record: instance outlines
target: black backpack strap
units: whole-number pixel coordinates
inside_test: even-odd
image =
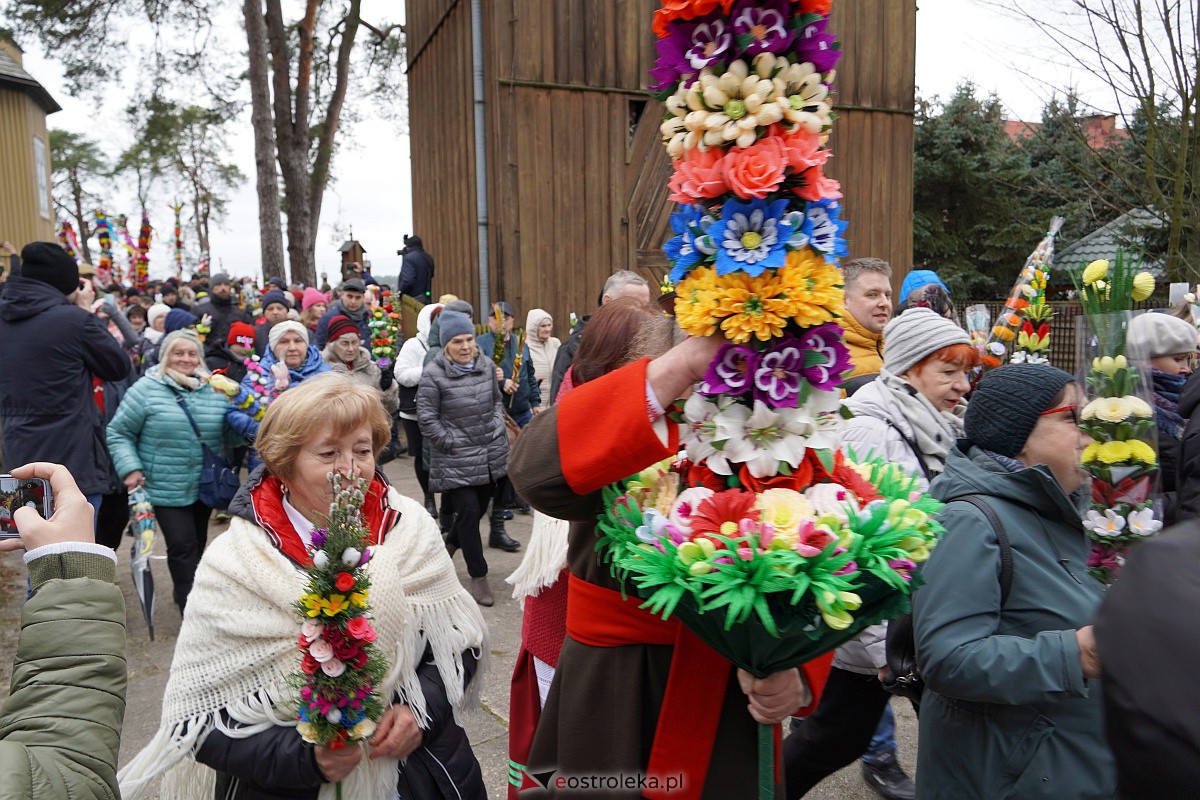
[[[1012,552],[1005,528],[992,506],[988,503],[979,494],[969,494],[952,498],[947,502],[960,501],[966,502],[974,506],[984,514],[995,532],[1000,550],[1001,562],[999,579],[1001,595],[1001,608],[1005,605],[1011,588],[1012,578]]]

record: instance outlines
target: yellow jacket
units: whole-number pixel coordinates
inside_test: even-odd
[[[873,333],[861,325],[848,311],[838,322],[844,332],[844,339],[849,351],[854,369],[845,377],[850,378],[861,375],[876,374],[882,369],[883,338],[881,333]]]

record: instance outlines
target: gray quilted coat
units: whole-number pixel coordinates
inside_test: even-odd
[[[462,371],[451,365],[443,353],[438,353],[424,368],[417,395],[417,417],[422,434],[429,443],[430,463],[430,492],[441,492],[460,487],[485,485],[506,475],[508,441],[501,409],[501,393],[492,362],[477,356],[472,370]]]

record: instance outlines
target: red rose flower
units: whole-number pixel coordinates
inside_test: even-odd
[[[345,640],[345,636],[342,630],[338,627],[334,625],[327,625],[322,633],[322,637],[331,645],[335,647],[340,644]]]
[[[360,670],[364,668],[368,660],[368,655],[364,649],[360,649],[356,657],[354,658],[352,666],[356,669]]]
[[[375,641],[377,634],[370,622],[366,617],[360,616],[349,619],[346,624],[346,630],[348,634],[358,641],[369,642]]]
[[[724,491],[729,488],[726,476],[717,475],[706,464],[689,464],[684,481],[687,487],[701,487],[708,488],[716,492]]]
[[[304,673],[311,675],[316,673],[320,668],[320,663],[315,660],[312,656],[307,653],[306,652],[301,661],[301,668]]]
[[[334,654],[340,661],[349,662],[355,658],[360,648],[358,645],[352,642],[344,642],[334,648]]]
[[[356,582],[354,577],[350,574],[346,572],[342,572],[337,575],[335,582],[335,585],[338,590],[344,592],[353,588]]]
[[[742,488],[752,493],[760,493],[769,489],[780,488],[802,491],[811,485],[813,477],[813,467],[806,459],[801,462],[791,475],[782,474],[761,478],[754,477],[747,466],[743,464],[739,469],[738,478]]]

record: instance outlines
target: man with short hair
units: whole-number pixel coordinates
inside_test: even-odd
[[[254,318],[236,303],[232,293],[232,282],[229,274],[219,273],[211,277],[208,297],[194,306],[193,313],[202,320],[205,315],[209,315],[211,329],[205,339],[205,355],[219,356],[228,335],[229,329],[233,322],[238,321],[253,324]]]
[[[344,282],[339,288],[339,297],[329,305],[328,309],[318,322],[315,334],[315,343],[318,348],[323,350],[328,341],[328,324],[333,317],[341,315],[350,318],[358,327],[362,340],[369,343],[372,339],[369,323],[369,310],[366,305],[365,293],[366,289],[364,282],[356,277]]]
[[[264,320],[255,327],[254,353],[262,357],[266,351],[270,329],[276,324],[288,318],[288,313],[291,307],[284,292],[273,288],[262,295],[263,314]]]
[[[892,308],[891,265],[879,258],[859,258],[842,263],[846,315],[839,322],[845,333],[844,339],[850,353],[853,369],[849,377],[878,374],[883,365],[883,329],[891,318]]]
[[[84,283],[80,280],[77,262],[55,242],[34,242],[22,249],[22,275],[10,278],[0,299],[0,418],[3,430],[0,439],[5,465],[17,465],[46,460],[65,465],[96,510],[109,485],[108,458],[102,413],[93,397],[93,376],[104,382],[125,379],[132,367],[131,360],[101,320],[73,303]]]
[[[602,306],[615,299],[626,297],[648,304],[650,300],[650,287],[645,278],[629,270],[619,270],[611,275],[605,283],[599,299],[598,306]],[[582,333],[590,315],[585,315],[577,324],[566,341],[560,347],[552,370],[550,391],[548,404],[555,402],[563,378],[573,362],[574,355],[580,344]]]

